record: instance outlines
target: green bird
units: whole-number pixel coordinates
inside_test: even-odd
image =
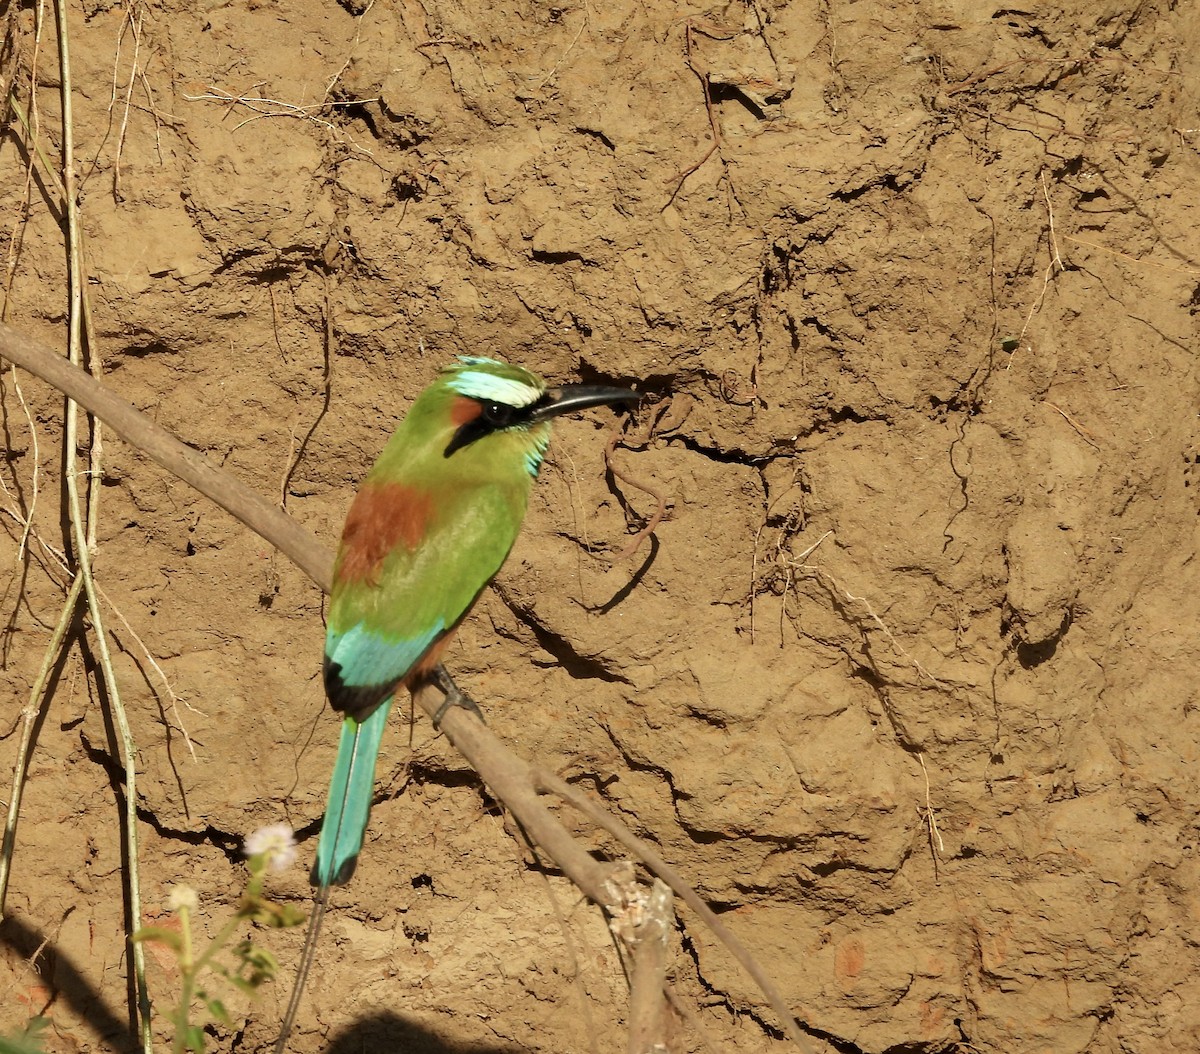
[[[402,687],[414,690],[433,674],[455,631],[505,560],[520,530],[532,486],[549,444],[553,417],[592,406],[637,401],[640,396],[628,389],[588,385],[549,388],[543,379],[524,369],[488,358],[462,357],[420,394],[363,482],[349,510],[335,563],[323,664],[325,692],[333,709],[345,715],[311,878],[321,889],[348,881],[354,871],[367,826],[382,735],[395,693]]]
[[[345,714],[311,879],[318,889],[287,1011],[274,1050],[284,1053],[314,957],[331,885],[345,883],[353,874],[365,835],[373,795],[376,763],[384,728],[396,692],[404,686],[413,691],[431,677],[449,688],[447,703],[464,700],[438,666],[442,652],[484,588],[498,572],[520,531],[532,485],[548,447],[553,417],[593,406],[638,401],[638,393],[615,387],[574,385],[552,388],[530,371],[488,358],[462,356],[420,394],[365,479],[349,510],[335,562],[323,664],[325,691],[333,709]]]

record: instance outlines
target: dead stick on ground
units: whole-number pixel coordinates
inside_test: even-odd
[[[1091,436],[1091,433],[1081,425],[1076,422],[1068,413],[1054,403],[1048,400],[1044,400],[1045,404],[1057,411],[1080,436],[1087,443],[1095,449],[1100,449],[1098,445]]]
[[[565,799],[616,838],[686,902],[747,970],[779,1017],[783,1030],[803,1052],[810,1049],[792,1013],[769,977],[695,892],[671,867],[613,816],[556,777],[535,770],[505,747],[476,717],[462,707],[453,707],[442,717],[441,728],[496,796],[582,892],[612,916],[627,900],[613,881],[615,865],[596,860],[539,800],[545,791]],[[203,493],[288,556],[327,593],[331,582],[332,556],[312,534],[264,497],[188,447],[107,388],[51,350],[0,323],[0,357],[18,365],[64,392],[161,465]],[[415,702],[432,717],[440,710],[445,695],[429,683],[416,692]]]

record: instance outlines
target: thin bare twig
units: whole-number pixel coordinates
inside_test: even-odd
[[[715,154],[720,158],[731,196],[734,201],[738,200],[733,188],[728,165],[722,152],[723,140],[713,100],[709,71],[698,68],[693,58],[695,43],[694,34],[698,32],[713,39],[720,40],[732,39],[741,33],[740,29],[720,27],[690,18],[685,22],[685,54],[688,67],[700,81],[712,138],[711,145],[701,158],[685,169],[676,178],[675,187],[663,207],[663,211],[674,203],[688,177],[697,171]]]
[[[583,19],[573,39],[548,73],[537,84],[538,91],[552,79],[568,56],[577,44],[586,28],[590,25],[590,9],[588,0],[584,0],[583,6],[584,10]]]
[[[35,155],[41,157],[46,171],[54,178],[53,169],[40,150],[40,122],[37,101],[39,93],[38,80],[38,67],[45,16],[44,12],[45,0],[38,0],[35,15],[34,36],[30,61],[29,90],[29,111],[28,119],[17,101],[15,91],[10,90],[8,104],[23,126],[29,148],[20,207],[14,216],[9,240],[4,288],[4,303],[0,313],[0,322],[6,320],[11,300],[11,291],[31,203]]]
[[[220,102],[226,104],[230,113],[238,105],[248,108],[255,115],[244,119],[234,126],[234,132],[253,122],[267,118],[281,117],[308,121],[325,129],[341,140],[343,133],[338,126],[316,115],[322,111],[331,108],[358,106],[378,102],[378,97],[366,99],[338,100],[325,99],[315,104],[297,104],[266,97],[244,95],[234,95],[224,90],[210,85],[206,93],[198,95],[183,94],[184,100],[200,102]],[[369,156],[373,153],[347,137],[352,148]]]
[[[125,440],[235,516],[256,533],[270,541],[326,591],[331,580],[332,557],[307,529],[258,493],[170,434],[91,376],[41,344],[23,336],[10,327],[0,323],[0,356],[46,381],[101,419]]]
[[[918,811],[927,828],[930,846],[931,855],[933,859],[935,883],[939,878],[939,870],[938,865],[939,855],[944,855],[945,850],[943,841],[937,824],[936,813],[931,801],[931,790],[929,777],[922,753],[918,752],[917,757],[923,772],[925,784],[925,801],[924,808],[918,807]]]
[[[133,88],[138,74],[141,42],[141,29],[145,12],[138,13],[136,19],[134,8],[130,5],[126,10],[118,40],[116,54],[114,58],[112,94],[109,107],[110,116],[116,104],[118,84],[117,77],[120,59],[120,51],[126,26],[130,28],[134,41],[134,48],[129,77],[124,94],[124,101],[115,150],[113,185],[114,196],[118,201],[122,200],[120,185],[121,179],[121,161],[131,107]]]
[[[1046,182],[1044,172],[1039,174],[1048,217],[1049,240],[1051,253],[1051,259],[1043,274],[1041,289],[1029,311],[1017,338],[1018,343],[1022,342],[1031,322],[1044,300],[1052,278],[1056,272],[1062,272],[1066,269],[1059,252],[1053,209]],[[1006,366],[1006,370],[1011,368],[1014,359],[1010,358]]]
[[[177,726],[193,759],[197,760],[195,749],[179,709],[180,704],[202,717],[207,715],[177,695],[166,674],[148,647],[117,605],[97,583],[96,588],[101,598],[120,622],[140,651],[141,657],[157,676],[176,719]],[[70,564],[64,552],[45,541],[36,529],[31,529],[30,536],[40,546],[42,550],[66,575],[70,577]],[[0,507],[0,511],[19,524],[28,524],[27,520],[13,508]]]
[[[22,518],[23,524],[17,555],[18,562],[24,559],[27,544],[31,533],[39,495],[40,481],[40,455],[37,429],[23,394],[15,368],[11,371],[14,389],[28,425],[30,436],[32,461],[30,499],[27,511]]]
[[[1060,414],[1085,442],[1093,448],[1099,450],[1099,446],[1092,437],[1090,432],[1081,425],[1076,422],[1067,412],[1049,400],[1043,400],[1046,404]]]
[[[74,617],[83,586],[83,577],[77,574],[68,592],[58,622],[45,649],[41,667],[30,693],[29,701],[21,713],[22,735],[14,768],[13,790],[10,796],[0,855],[0,919],[6,916],[6,899],[17,824],[20,812],[30,749],[39,713],[49,700],[44,694],[67,631]]]
[[[668,947],[675,920],[671,890],[664,882],[656,878],[648,892],[635,886],[629,909],[611,922],[611,927],[628,949],[631,961],[628,1053],[633,1054],[661,1054],[667,1050],[665,989]]]
[[[1059,271],[1065,271],[1065,266],[1062,261],[1059,252],[1056,234],[1053,208],[1049,193],[1044,171],[1039,174],[1048,216],[1049,234],[1053,262]]]
[[[345,60],[340,68],[327,82],[323,96],[323,100],[328,100],[335,86],[349,67],[353,59],[354,52],[359,44],[363,23],[375,4],[376,0],[369,0],[366,6],[356,18],[355,33]]]
[[[128,860],[127,883],[131,924],[129,935],[141,927],[141,911],[136,776],[137,754],[111,658],[98,592],[94,582],[91,567],[97,536],[101,434],[99,422],[94,422],[88,473],[91,480],[86,511],[79,495],[77,461],[78,404],[69,398],[65,410],[63,444],[66,458],[65,479],[69,523],[74,545],[76,566],[94,631],[96,650],[112,716],[121,739],[125,782],[124,838]],[[94,338],[84,295],[82,230],[79,218],[75,166],[73,107],[67,0],[55,0],[60,76],[63,206],[67,221],[67,251],[69,275],[68,353],[70,366],[82,366],[84,326]],[[145,974],[145,948],[140,942],[131,942],[137,1024],[144,1054],[153,1054],[149,996]],[[95,355],[96,343],[90,338],[89,346]]]
[[[741,943],[676,871],[651,847],[633,834],[617,819],[581,792],[558,777],[543,770],[534,770],[531,774],[540,788],[563,799],[611,835],[640,860],[687,904],[739,962],[766,997],[779,1019],[786,1034],[803,1051],[808,1053],[811,1049],[796,1023],[796,1019],[777,987]]]
[[[618,479],[656,499],[657,506],[655,511],[640,530],[634,534],[623,550],[613,558],[613,562],[619,562],[634,554],[644,539],[653,533],[664,517],[666,509],[666,500],[659,491],[633,477],[615,464],[612,456],[621,437],[620,432],[614,431],[605,447],[604,457],[607,468]]]

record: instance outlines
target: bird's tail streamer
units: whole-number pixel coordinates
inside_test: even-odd
[[[343,722],[339,748],[312,874],[317,890],[288,1006],[274,1048],[274,1054],[284,1054],[294,1024],[310,970],[314,961],[322,922],[328,906],[331,884],[343,884],[352,874],[363,839],[373,796],[374,776],[380,741],[392,703],[390,697],[362,722],[348,717]]]
[[[337,757],[330,784],[325,816],[318,842],[311,880],[317,887],[345,884],[354,872],[366,829],[374,793],[375,771],[380,745],[393,699],[389,697],[363,720],[348,716],[343,721]]]

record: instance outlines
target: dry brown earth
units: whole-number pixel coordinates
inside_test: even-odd
[[[635,383],[650,396],[617,459],[668,499],[653,546],[611,563],[656,503],[603,475],[609,413],[562,422],[518,548],[447,660],[513,748],[599,795],[683,871],[776,976],[823,1051],[1144,1054],[1200,1049],[1199,649],[1197,312],[1200,305],[1200,10],[1194,0],[993,5],[957,0],[752,0],[711,8],[672,3],[411,0],[172,3],[88,0],[70,9],[75,140],[92,304],[108,384],[333,542],[356,485],[412,397],[454,354],[487,352],[565,379]],[[286,818],[311,852],[338,728],[319,689],[322,598],[311,582],[225,514],[110,436],[104,445],[96,570],[111,605],[117,669],[140,752],[141,872],[148,914],[160,914],[171,883],[197,888],[210,929],[236,902],[243,833]],[[625,986],[600,918],[555,879],[556,904],[504,820],[444,738],[396,718],[381,761],[379,803],[358,876],[335,897],[293,1051],[621,1051]],[[0,1032],[45,1009],[53,1052],[128,1050],[116,754],[89,647],[63,663],[29,771],[0,962]],[[5,373],[2,772],[12,769],[19,721],[64,595],[62,572],[38,544],[17,555],[35,480],[37,537],[61,549],[61,400],[23,376],[33,430]],[[27,174],[29,137],[13,119],[0,149],[0,211],[10,270],[4,320],[62,347],[67,283],[55,191]],[[782,1048],[762,996],[686,912],[671,954],[683,1006],[677,1049],[755,1052]],[[212,1052],[257,1051],[272,1037],[287,987],[279,983],[211,1036]],[[12,2],[3,84],[27,108],[38,4]],[[62,137],[50,8],[37,56],[39,145],[54,157]],[[177,983],[161,953],[149,973],[160,1010]],[[290,970],[298,935],[264,935]],[[276,888],[300,902],[308,887],[298,866]],[[179,697],[172,708],[148,655]]]

